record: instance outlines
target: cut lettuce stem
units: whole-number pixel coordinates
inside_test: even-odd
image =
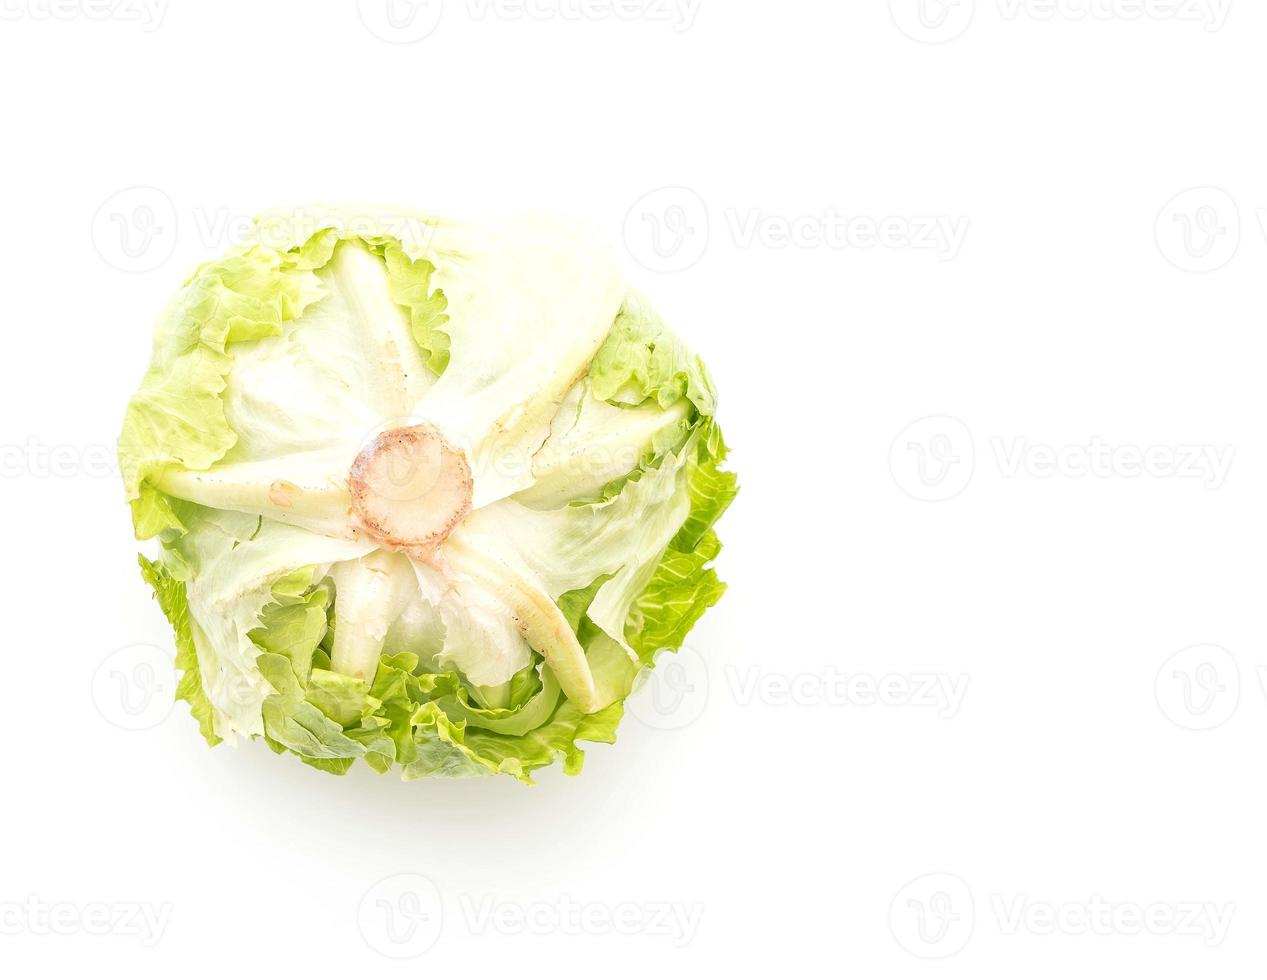
[[[364,680],[373,680],[383,649],[384,640],[392,623],[397,617],[414,579],[412,568],[405,557],[383,551],[376,551],[359,560],[336,563],[330,571],[335,585],[335,627],[331,658],[332,671]]]
[[[436,428],[426,424],[383,431],[358,455],[350,469],[348,484],[357,524],[386,548],[403,551],[421,559],[427,557],[470,512],[473,488],[471,470],[464,454],[444,439]]]
[[[346,479],[347,451],[320,451],[298,453],[264,461],[226,464],[199,471],[169,466],[153,480],[158,489],[174,497],[217,509],[260,515],[336,537],[353,538],[356,534],[347,517],[352,502]]]
[[[370,407],[382,414],[384,423],[405,418],[430,385],[432,377],[412,336],[408,315],[393,299],[382,261],[358,242],[343,242],[336,247],[329,269],[331,282],[342,296],[363,338],[366,361],[376,372],[376,384],[370,398]]]
[[[512,612],[516,626],[530,646],[544,657],[567,697],[584,713],[591,713],[603,707],[583,649],[563,613],[551,598],[503,560],[467,542],[460,529],[448,538],[441,553],[444,562],[456,576],[469,578],[498,597]]]

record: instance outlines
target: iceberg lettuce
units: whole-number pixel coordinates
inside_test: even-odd
[[[721,547],[713,526],[735,496],[709,373],[622,275],[611,255],[568,221],[538,217],[470,225],[423,214],[303,209],[257,218],[254,239],[196,270],[158,321],[151,366],[129,404],[118,448],[136,537],[157,540],[157,558],[141,558],[142,571],[175,631],[180,691],[210,744],[254,737],[323,771],[343,774],[358,758],[380,773],[396,768],[406,777],[504,773],[529,782],[531,771],[561,760],[568,772],[580,771],[584,741],[612,742],[635,676],[673,649],[726,589],[711,566]]]

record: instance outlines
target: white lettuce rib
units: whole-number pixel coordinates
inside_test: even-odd
[[[356,538],[358,534],[349,523],[351,501],[347,479],[350,454],[347,450],[319,450],[252,462],[226,464],[203,471],[170,468],[155,481],[160,490],[175,497],[213,508],[263,516],[337,538]]]
[[[437,269],[431,283],[447,295],[449,320],[444,329],[451,339],[449,365],[414,410],[418,418],[437,424],[455,444],[467,448],[475,478],[474,506],[480,507],[532,484],[531,458],[549,434],[550,424],[569,390],[581,378],[612,326],[625,292],[617,263],[609,252],[570,225],[537,219],[517,221],[482,229],[448,225],[439,227],[423,252]]]
[[[253,735],[262,733],[260,705],[273,688],[261,675],[256,660],[261,651],[248,636],[260,624],[259,613],[272,600],[271,587],[280,576],[306,565],[316,565],[315,579],[320,581],[331,563],[355,560],[373,546],[334,538],[243,514],[201,512],[192,523],[183,545],[198,559],[198,574],[190,579],[187,589],[191,626],[203,686],[214,709],[213,724],[218,736],[231,739],[234,733]]]
[[[335,584],[335,629],[331,660],[332,670],[365,680],[373,680],[388,630],[417,591],[417,584],[407,559],[400,555],[379,550],[359,559],[335,564],[330,572]]]
[[[515,563],[538,581],[553,600],[568,591],[585,587],[602,575],[612,576],[598,589],[587,616],[633,656],[624,636],[624,625],[633,603],[645,586],[669,542],[686,519],[690,506],[685,464],[695,445],[690,441],[679,454],[668,453],[657,468],[644,471],[638,480],[629,480],[617,497],[596,505],[564,506],[549,510],[532,510],[515,499],[505,499],[471,514],[460,528],[471,546],[513,556]]]
[[[530,646],[541,653],[557,678],[565,694],[582,712],[593,712],[601,707],[592,673],[578,640],[559,608],[548,594],[523,570],[514,566],[506,557],[466,542],[460,528],[440,548],[440,563],[459,580],[465,578],[496,596],[510,611],[516,627]]]
[[[573,501],[597,496],[607,484],[636,470],[644,453],[651,449],[657,435],[681,423],[689,415],[690,403],[685,397],[667,409],[661,409],[653,400],[635,408],[619,408],[595,398],[587,392],[578,396],[574,391],[559,411],[548,438],[532,459],[533,485],[515,494],[515,500],[535,509],[548,509],[561,507]]]
[[[441,669],[456,669],[466,678],[476,699],[489,706],[504,707],[508,705],[509,683],[515,674],[532,663],[532,650],[517,627],[513,612],[498,594],[489,591],[468,577],[443,573],[431,563],[414,560],[413,564],[426,608],[410,607],[416,618],[412,630],[398,630],[396,635],[419,634],[423,637],[440,635],[440,648],[431,652],[431,657]]]
[[[541,510],[528,508],[515,499],[503,500],[472,513],[460,528],[465,540],[475,547],[513,555],[519,565],[531,571],[551,597],[590,585],[598,576],[614,574],[630,562],[640,564],[657,556],[684,521],[689,510],[689,496],[685,480],[686,449],[682,454],[668,454],[657,468],[645,471],[638,480],[630,480],[616,497],[603,503]]]
[[[329,280],[361,337],[363,361],[372,373],[371,390],[365,392],[365,400],[369,407],[380,415],[383,424],[398,424],[405,419],[430,386],[432,377],[413,338],[407,312],[393,301],[384,264],[359,242],[342,242],[336,247],[333,258],[327,269]]]

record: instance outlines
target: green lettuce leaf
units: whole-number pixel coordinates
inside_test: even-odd
[[[610,333],[591,364],[589,380],[597,397],[615,403],[636,406],[651,398],[666,410],[682,397],[687,397],[701,415],[710,417],[715,414],[716,394],[704,363],[699,357],[690,353],[638,290],[630,290]]]
[[[643,661],[650,664],[660,649],[677,650],[705,611],[721,599],[726,587],[710,564],[720,554],[721,544],[713,527],[738,494],[737,475],[720,468],[728,452],[718,427],[710,418],[687,470],[687,485],[690,498],[690,509],[686,519],[664,553],[630,614],[625,636]]]
[[[152,588],[162,611],[172,625],[176,646],[175,667],[181,672],[175,696],[187,702],[203,736],[211,746],[222,741],[215,733],[212,719],[213,709],[203,688],[191,627],[185,583],[174,578],[162,565],[150,561],[143,556],[138,556],[143,578]]]
[[[383,246],[382,254],[385,261],[390,289],[395,302],[410,311],[410,325],[415,341],[427,356],[428,367],[438,375],[443,373],[449,362],[450,336],[441,329],[448,321],[447,300],[442,290],[432,289],[431,279],[436,267],[426,259],[411,259],[399,244],[392,242]]]
[[[549,669],[538,662],[516,677],[517,700],[513,708],[489,709],[476,706],[457,672],[420,673],[418,656],[406,653],[382,657],[372,684],[315,665],[325,661],[320,644],[326,632],[325,614],[330,604],[329,588],[313,581],[313,568],[303,568],[279,578],[270,589],[274,601],[263,610],[251,638],[260,649],[257,665],[273,691],[264,701],[262,710],[266,742],[276,751],[290,752],[320,770],[341,775],[359,758],[381,773],[398,765],[407,780],[430,775],[507,774],[531,783],[531,773],[562,758],[566,771],[578,772],[585,756],[577,741],[613,741],[621,712],[619,705],[586,716],[565,700]]]
[[[149,482],[163,467],[174,464],[195,470],[207,469],[231,450],[237,438],[226,417],[222,396],[233,360],[227,350],[230,343],[254,340],[280,333],[282,322],[297,317],[322,295],[318,278],[293,257],[256,245],[200,267],[162,317],[155,331],[152,364],[127,408],[119,445],[119,459],[138,539],[150,538],[168,529],[184,530],[168,500]]]

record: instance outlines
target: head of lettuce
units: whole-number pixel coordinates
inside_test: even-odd
[[[137,537],[157,540],[156,559],[140,558],[142,572],[175,631],[179,689],[209,743],[257,737],[321,770],[341,775],[359,759],[381,773],[398,766],[404,777],[505,773],[521,779],[561,758],[567,772],[580,771],[583,741],[611,742],[636,675],[681,641],[725,589],[710,565],[721,547],[712,526],[735,496],[708,371],[622,277],[610,254],[566,221],[538,217],[471,225],[418,213],[304,209],[260,217],[250,242],[197,269],[164,312],[155,331],[152,363],[127,409],[118,450]]]

